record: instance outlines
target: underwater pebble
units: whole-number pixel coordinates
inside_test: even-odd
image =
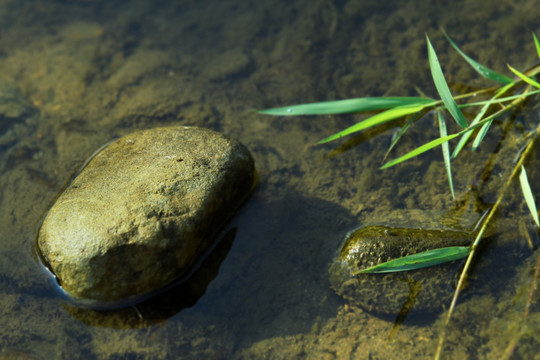
[[[470,246],[475,235],[470,232],[444,229],[397,228],[380,225],[373,225],[359,228],[347,234],[342,248],[330,266],[329,271],[331,285],[338,295],[369,311],[388,315],[405,314],[410,312],[429,313],[439,312],[449,305],[453,295],[459,271],[465,260],[459,260],[435,266],[411,271],[387,273],[352,274],[357,271],[383,262],[428,250],[451,246]]]

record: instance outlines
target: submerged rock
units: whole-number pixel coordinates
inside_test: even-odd
[[[139,131],[123,137],[107,146],[92,158],[58,198],[47,215],[39,231],[38,248],[43,261],[55,275],[62,288],[73,298],[92,305],[106,305],[129,302],[146,296],[180,279],[213,244],[218,233],[252,191],[256,181],[254,162],[248,150],[239,142],[209,130],[195,127],[173,127]]]
[[[347,234],[343,247],[329,269],[331,285],[339,295],[369,311],[385,314],[405,314],[410,311],[428,313],[438,312],[448,306],[453,295],[463,260],[456,261],[427,268],[403,272],[352,275],[354,272],[397,258],[432,249],[453,246],[470,246],[475,235],[467,231],[408,228],[397,228],[375,225],[362,227]]]

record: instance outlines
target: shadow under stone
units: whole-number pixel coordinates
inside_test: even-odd
[[[160,291],[150,298],[139,303],[126,307],[108,310],[103,310],[84,308],[68,303],[63,304],[64,308],[76,319],[88,325],[99,327],[122,328],[140,328],[154,325],[165,320],[186,308],[192,307],[205,293],[207,287],[218,274],[220,265],[226,257],[233,244],[237,228],[232,228],[226,232],[222,238],[206,257],[201,260],[199,265],[194,267],[196,270],[187,275],[180,281]]]

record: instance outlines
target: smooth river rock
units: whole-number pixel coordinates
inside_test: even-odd
[[[194,265],[213,245],[219,232],[247,198],[256,184],[256,173],[253,160],[248,150],[237,141],[210,130],[194,127],[172,127],[138,131],[114,141],[91,158],[58,198],[49,211],[39,231],[38,248],[42,261],[56,277],[63,290],[75,300],[93,306],[116,306],[144,298],[184,277]]]

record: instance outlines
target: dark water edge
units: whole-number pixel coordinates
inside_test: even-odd
[[[474,59],[504,73],[506,62],[523,69],[537,61],[531,33],[540,34],[536,1],[456,1],[451,3],[416,1],[136,1],[9,1],[0,1],[0,269],[0,359],[28,358],[33,359],[166,359],[397,358],[432,358],[443,318],[410,317],[390,341],[393,320],[368,313],[338,298],[329,287],[326,270],[345,234],[361,224],[376,223],[405,226],[438,226],[453,207],[439,150],[383,172],[378,170],[394,129],[371,131],[335,144],[314,146],[319,140],[358,121],[359,116],[296,118],[271,118],[255,114],[252,110],[295,103],[366,96],[416,95],[415,86],[430,96],[436,96],[427,65],[424,33],[429,33],[454,93],[487,85],[452,51],[438,28],[443,27]],[[70,176],[89,155],[107,141],[137,129],[177,124],[204,126],[238,138],[253,153],[260,178],[259,188],[228,229],[235,229],[234,239],[226,238],[200,272],[203,281],[140,306],[110,313],[78,309],[63,300],[31,255],[40,219]],[[513,358],[532,358],[540,351],[538,293],[529,297],[538,251],[530,250],[519,230],[520,222],[539,243],[517,185],[498,216],[497,226],[450,325],[444,352],[448,358],[502,358],[515,346]],[[463,201],[471,184],[478,184],[478,196],[486,203],[493,202],[528,131],[539,123],[540,111],[535,98],[520,111],[500,120],[478,153],[465,152],[453,165],[457,198]],[[426,117],[403,141],[394,156],[437,136],[432,117]],[[482,210],[471,200],[457,226],[468,227]],[[537,149],[527,164],[530,179],[538,178],[539,154]],[[522,320],[528,303],[529,313],[524,326]]]

